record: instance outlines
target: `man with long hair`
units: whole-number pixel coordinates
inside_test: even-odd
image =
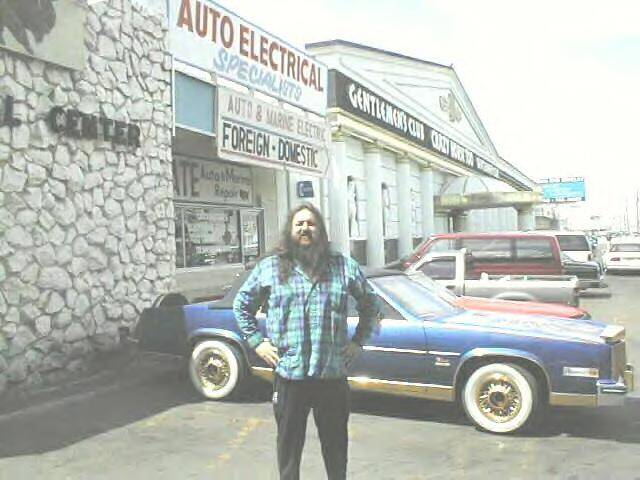
[[[320,213],[313,205],[304,203],[290,212],[276,252],[260,261],[239,291],[234,302],[234,313],[246,341],[264,361],[275,369],[273,405],[277,428],[277,455],[281,480],[298,479],[308,414],[313,410],[328,478],[332,480],[346,479],[348,437],[349,397],[347,369],[372,331],[379,312],[376,298],[355,260],[330,250],[325,224]],[[355,298],[360,319],[353,337],[349,340],[347,325],[347,302],[349,294]],[[254,315],[266,299],[268,307],[266,325],[268,338],[263,338]]]

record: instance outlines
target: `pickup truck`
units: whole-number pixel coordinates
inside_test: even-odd
[[[420,271],[458,295],[492,298],[506,300],[559,303],[578,307],[579,303],[579,285],[577,277],[565,275],[489,275],[485,273],[481,273],[478,278],[468,278],[467,271],[473,271],[472,258],[464,250],[429,253],[407,269],[405,273]]]

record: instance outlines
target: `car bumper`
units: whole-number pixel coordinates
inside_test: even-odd
[[[610,264],[606,266],[606,270],[609,271],[640,271],[640,265],[636,264],[631,265],[617,264]]]
[[[605,288],[608,286],[604,280],[604,275],[599,278],[595,279],[579,279],[578,284],[578,288],[582,289],[595,288]]]
[[[634,370],[631,365],[627,365],[625,369],[624,374],[617,382],[613,382],[597,381],[597,406],[618,406],[623,404],[626,395],[634,390]]]

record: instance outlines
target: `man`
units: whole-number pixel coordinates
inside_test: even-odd
[[[277,451],[280,479],[298,479],[308,414],[312,408],[321,443],[324,463],[329,480],[346,479],[348,437],[349,391],[346,376],[348,367],[372,331],[378,312],[377,300],[355,260],[330,251],[326,228],[319,211],[312,204],[302,204],[290,213],[276,253],[261,260],[239,291],[234,302],[234,311],[240,328],[247,342],[265,362],[275,368],[273,405],[277,428]],[[347,326],[347,298],[349,294],[356,298],[360,320],[353,337],[349,340]],[[268,340],[260,334],[255,314],[266,298],[268,307],[266,325]]]

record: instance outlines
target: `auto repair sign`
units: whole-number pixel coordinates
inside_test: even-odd
[[[329,127],[325,122],[314,119],[286,110],[278,105],[268,103],[230,89],[218,87],[218,146],[220,158],[244,163],[250,158],[257,165],[291,169],[318,176],[326,175],[328,164]]]
[[[221,76],[310,111],[323,115],[326,110],[327,69],[324,65],[276,37],[260,29],[233,13],[209,0],[169,0],[169,16],[171,36],[170,49],[178,60],[208,71],[213,71]]]

